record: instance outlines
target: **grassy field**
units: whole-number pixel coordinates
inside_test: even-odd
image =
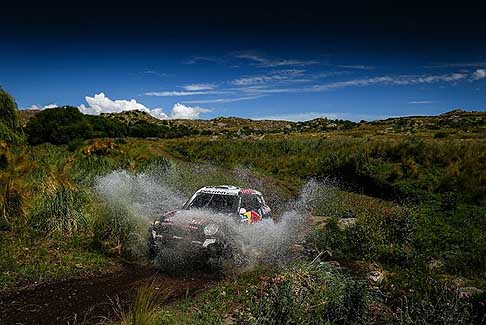
[[[471,319],[474,305],[457,298],[458,289],[472,287],[485,290],[486,253],[484,191],[484,143],[482,139],[471,140],[400,137],[363,139],[341,134],[276,136],[260,140],[214,140],[204,137],[173,140],[88,140],[75,149],[47,144],[32,146],[2,144],[3,167],[0,175],[3,186],[1,206],[3,210],[0,257],[0,282],[3,289],[39,281],[50,281],[77,275],[88,275],[112,266],[124,259],[133,259],[129,234],[139,229],[131,218],[119,218],[131,211],[116,211],[116,217],[127,224],[114,225],[112,212],[96,194],[93,187],[98,177],[116,170],[125,170],[132,174],[145,173],[155,175],[187,196],[201,186],[227,183],[257,187],[284,202],[297,197],[303,185],[310,179],[316,180],[318,189],[309,207],[315,227],[308,241],[319,250],[331,250],[334,259],[358,272],[374,267],[385,277],[380,287],[386,297],[378,299],[365,290],[363,313],[348,321],[321,310],[331,322],[379,322],[385,319],[412,323],[454,313],[452,320]],[[255,293],[263,287],[271,295],[282,296],[288,286],[273,288],[278,274],[289,274],[289,269],[264,269],[232,279],[202,296],[157,310],[157,318],[161,323],[221,321],[220,315],[245,318],[257,323],[275,316],[276,310],[257,310],[251,306],[274,305]],[[322,280],[309,296],[291,297],[280,304],[303,304],[299,299],[323,300],[329,293],[345,311],[347,292],[325,293]],[[278,315],[282,321],[299,322],[310,321],[303,315]],[[342,217],[357,217],[356,225],[348,228],[338,227]],[[348,278],[353,291],[361,281],[359,276]],[[454,303],[458,310],[449,310],[447,303]],[[201,310],[188,309],[188,305],[205,307]],[[219,298],[209,304],[207,298],[215,295]],[[225,287],[234,285],[236,289],[227,291]],[[404,300],[411,306],[403,307]]]
[[[313,188],[304,205],[310,230],[305,246],[332,256],[330,263],[313,263],[302,257],[290,264],[265,266],[230,276],[207,292],[161,307],[150,288],[142,288],[131,309],[120,314],[123,323],[216,323],[234,321],[240,323],[432,323],[451,324],[483,321],[486,284],[486,144],[483,128],[476,115],[466,115],[459,125],[455,118],[384,121],[376,123],[342,124],[343,128],[331,129],[328,120],[291,125],[285,132],[266,132],[248,127],[241,134],[234,119],[231,131],[169,139],[106,138],[74,139],[63,145],[45,143],[34,146],[26,144],[25,134],[5,125],[4,138],[0,145],[0,289],[12,289],[38,282],[54,281],[75,276],[86,276],[107,271],[125,261],[143,262],[147,221],[156,216],[156,211],[141,212],[137,207],[137,190],[152,200],[154,194],[174,196],[174,202],[181,202],[202,186],[228,184],[252,187],[262,191],[278,216],[293,202],[301,202],[303,189]],[[100,180],[107,182],[118,191],[100,192]],[[343,226],[343,220],[354,220],[350,226]],[[191,122],[186,127],[192,130],[198,127]],[[220,119],[217,125],[231,120]]]

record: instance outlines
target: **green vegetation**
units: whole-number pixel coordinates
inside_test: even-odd
[[[29,118],[25,130],[30,144],[37,145],[42,143],[63,144],[70,144],[70,148],[75,148],[83,140],[97,138],[119,138],[123,137],[150,138],[168,138],[181,137],[198,133],[184,126],[179,126],[175,128],[170,128],[163,124],[157,124],[142,120],[131,123],[125,123],[119,120],[105,116],[84,115],[75,107],[65,106],[63,107],[51,108],[40,111]]]
[[[99,116],[91,116],[82,114],[78,108],[66,106],[64,107],[46,109],[38,113],[30,119],[26,127],[26,132],[30,143],[34,145],[47,142],[54,144],[67,144],[76,141],[99,137],[121,137],[127,135],[126,127],[122,123]]]
[[[155,290],[153,282],[140,287],[130,309],[126,312],[121,306],[117,306],[117,323],[124,325],[131,325],[135,324],[140,325],[152,325],[157,323],[159,319],[158,313],[160,308],[159,308],[157,303],[160,299],[160,293]]]
[[[19,113],[17,109],[17,105],[12,97],[0,87],[0,140],[4,140],[10,142],[14,142],[18,143],[23,141],[23,136],[21,130],[19,117]]]
[[[328,323],[350,324],[361,323],[369,319],[368,311],[369,295],[365,283],[335,270],[328,264],[317,265],[302,263],[298,263],[282,269],[258,269],[226,280],[197,297],[183,301],[173,306],[169,306],[161,310],[158,324],[213,324],[231,322],[249,324],[289,324]]]
[[[31,114],[22,131],[14,101],[5,91],[0,92],[0,288],[13,288],[36,281],[45,281],[98,272],[114,267],[123,260],[137,260],[143,252],[145,228],[132,208],[101,199],[94,189],[98,177],[123,169],[131,177],[146,176],[161,182],[186,198],[200,186],[226,183],[262,189],[278,216],[287,201],[295,199],[304,185],[313,179],[317,185],[306,207],[312,228],[305,244],[319,252],[329,252],[335,263],[302,262],[276,268],[262,268],[229,278],[201,294],[161,308],[149,288],[141,290],[131,310],[119,312],[123,323],[217,323],[222,322],[255,323],[434,323],[451,324],[481,321],[480,301],[484,300],[484,294],[465,296],[461,290],[470,287],[486,291],[486,150],[484,113],[453,112],[439,117],[423,117],[356,123],[321,119],[302,123],[221,118],[208,121],[159,121],[137,112],[117,115],[86,116],[73,107],[49,109]],[[340,271],[334,266],[340,263],[352,274]],[[369,279],[370,271],[377,272],[379,281]],[[24,130],[30,144],[24,143]]]
[[[168,145],[168,150],[178,157],[190,161],[211,161],[228,167],[245,166],[261,171],[268,175],[286,180],[332,177],[346,182],[357,191],[363,191],[369,195],[390,199],[411,199],[415,201],[424,201],[437,198],[447,200],[446,196],[452,196],[456,203],[463,202],[475,204],[484,204],[486,197],[485,177],[486,145],[482,139],[465,141],[460,139],[442,140],[413,136],[392,137],[372,136],[361,138],[350,137],[345,134],[335,134],[331,136],[301,136],[256,140],[197,140],[177,141]]]

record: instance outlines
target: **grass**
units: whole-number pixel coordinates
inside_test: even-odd
[[[271,323],[271,318],[283,323],[325,322],[356,323],[373,320],[375,306],[396,322],[430,322],[449,313],[452,321],[467,320],[469,304],[455,299],[455,283],[460,277],[465,284],[485,289],[486,241],[484,174],[485,143],[480,137],[460,138],[449,132],[447,137],[416,134],[412,136],[376,134],[372,131],[357,136],[356,130],[319,134],[266,136],[263,140],[241,140],[221,139],[214,141],[204,137],[162,141],[97,139],[71,146],[40,145],[35,147],[20,145],[2,145],[0,164],[0,184],[10,184],[2,187],[1,211],[10,211],[0,234],[0,287],[10,288],[35,281],[47,281],[100,270],[114,264],[113,253],[124,258],[137,254],[138,226],[133,220],[133,211],[120,205],[110,205],[98,197],[93,189],[99,176],[115,171],[125,170],[129,176],[144,175],[169,186],[186,198],[201,186],[228,184],[252,187],[262,190],[270,204],[278,210],[282,203],[294,198],[310,178],[317,179],[319,185],[309,207],[317,226],[312,241],[319,250],[329,250],[341,262],[363,261],[376,264],[385,271],[385,285],[381,288],[388,297],[386,306],[370,299],[359,281],[331,270],[296,267],[260,270],[232,278],[203,294],[157,311],[158,323],[216,323],[231,319],[248,323]],[[131,313],[152,315],[152,304],[142,299]],[[337,220],[344,217],[358,218],[354,227],[340,228]],[[432,290],[430,283],[436,283],[441,290]],[[349,304],[360,306],[354,314]],[[308,283],[303,289],[299,280]]]
[[[184,300],[174,305],[164,307],[160,312],[160,324],[212,324],[230,322],[245,324],[299,324],[337,322],[342,324],[359,323],[367,319],[368,299],[368,293],[365,284],[342,273],[327,265],[313,265],[305,263],[300,263],[284,269],[259,268],[228,279],[198,296]]]
[[[5,289],[19,286],[31,283],[57,280],[77,275],[90,275],[95,274],[114,266],[117,262],[100,252],[88,248],[82,238],[78,238],[68,242],[56,240],[48,240],[33,236],[21,236],[2,233],[0,236],[0,289]]]
[[[246,170],[229,171],[209,165],[199,165],[166,159],[165,143],[160,141],[117,141],[105,139],[86,141],[73,150],[67,146],[56,146],[45,144],[33,147],[21,145],[2,145],[2,154],[5,158],[0,173],[0,184],[9,184],[8,188],[2,186],[0,205],[3,211],[11,211],[7,217],[2,215],[1,241],[8,243],[2,247],[2,254],[5,258],[2,267],[2,283],[11,287],[18,283],[54,279],[79,273],[79,269],[72,266],[77,257],[86,264],[82,269],[97,268],[97,259],[103,260],[115,255],[127,258],[142,257],[145,247],[143,240],[147,230],[127,204],[111,204],[101,199],[94,189],[98,177],[117,170],[126,170],[129,176],[144,175],[171,188],[187,198],[197,189],[206,185],[232,184],[255,187],[274,193],[274,197],[288,197],[292,194],[286,189],[276,186],[273,180],[263,180]],[[23,258],[19,249],[8,241],[13,238],[20,247],[26,248],[35,259]],[[56,258],[57,250],[50,247],[62,247],[63,255],[73,261],[64,263]]]
[[[128,310],[124,310],[121,306],[117,305],[115,308],[116,312],[116,319],[114,323],[122,325],[150,325],[157,324],[160,317],[159,312],[160,308],[159,304],[161,300],[168,298],[166,297],[160,297],[164,295],[156,290],[153,283],[148,283],[139,288],[137,294]]]

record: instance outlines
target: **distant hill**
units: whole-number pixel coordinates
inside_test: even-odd
[[[486,130],[486,112],[474,111],[466,111],[462,109],[455,109],[448,112],[435,116],[415,116],[392,118],[370,122],[369,124],[391,128],[397,131],[430,130],[453,129],[460,129],[465,131],[482,130]]]
[[[363,121],[359,123],[345,120],[333,120],[325,118],[317,118],[309,121],[299,122],[276,120],[257,120],[235,117],[219,117],[208,120],[169,119],[165,120],[158,119],[146,112],[136,110],[117,113],[102,113],[103,117],[119,121],[128,126],[147,125],[157,126],[169,131],[178,132],[175,137],[187,135],[222,135],[240,137],[273,133],[308,132],[316,132],[353,129],[360,130],[382,130],[386,132],[412,132],[418,130],[460,129],[467,132],[486,131],[486,112],[472,111],[467,111],[460,109],[456,109],[436,116],[414,116],[391,118],[369,122]],[[20,121],[24,127],[31,118],[41,111],[35,110],[20,110]]]
[[[350,121],[336,120],[331,120],[324,118],[318,118],[313,120],[302,122],[296,122],[280,120],[257,120],[235,117],[218,117],[213,119],[207,120],[172,119],[164,120],[157,119],[146,112],[140,111],[127,111],[119,113],[102,113],[103,116],[121,121],[129,125],[146,122],[167,126],[168,128],[182,127],[216,134],[237,132],[244,133],[272,133],[286,131],[299,131],[337,129],[346,129],[354,127],[358,124]]]

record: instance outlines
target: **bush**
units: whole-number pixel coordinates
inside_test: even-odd
[[[46,142],[54,144],[66,144],[77,139],[88,139],[92,134],[93,128],[85,116],[75,107],[65,106],[63,107],[46,109],[40,112],[30,119],[27,125],[26,130],[29,142],[34,145]]]
[[[9,229],[14,223],[18,223],[19,219],[24,215],[23,203],[23,199],[19,191],[15,187],[12,183],[11,179],[4,180],[0,178],[0,230]]]
[[[129,310],[127,311],[120,305],[116,306],[115,310],[118,320],[115,321],[121,325],[151,325],[156,324],[159,317],[158,312],[160,308],[157,303],[160,298],[168,299],[165,297],[159,297],[161,296],[154,287],[154,283],[149,283],[139,288],[136,296]]]
[[[472,323],[472,312],[471,305],[466,299],[462,299],[456,290],[437,283],[432,283],[429,287],[427,293],[422,297],[402,297],[402,305],[399,309],[399,322],[402,324],[448,324],[452,325],[459,324],[468,324]]]
[[[20,124],[19,115],[16,103],[12,97],[0,87],[0,124],[14,132],[17,132],[21,130]],[[1,126],[0,127],[0,136],[2,135]]]
[[[261,294],[252,305],[251,309],[257,324],[320,324],[329,323],[350,324],[361,323],[366,320],[368,307],[368,292],[366,283],[352,278],[339,272],[328,265],[297,264],[287,269],[270,281],[264,283],[261,289]]]
[[[87,222],[87,217],[84,211],[85,204],[87,203],[86,194],[79,190],[70,189],[65,186],[62,186],[50,193],[46,193],[41,196],[37,204],[34,208],[31,221],[35,229],[49,236],[72,236],[81,233],[86,228]]]

